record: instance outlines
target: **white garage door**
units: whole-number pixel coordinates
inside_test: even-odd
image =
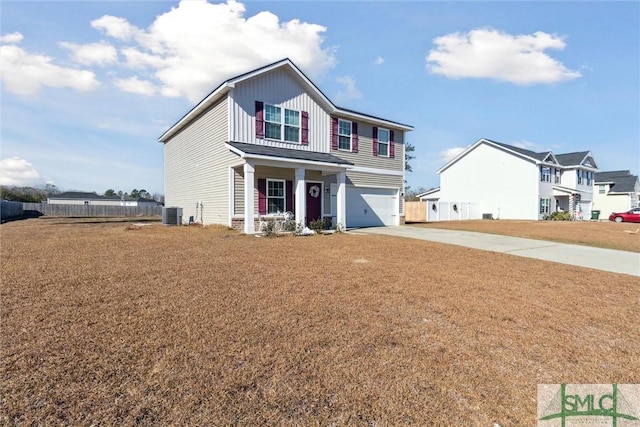
[[[346,196],[346,215],[347,227],[363,227],[393,225],[397,225],[397,191],[392,189],[363,188],[355,187],[347,187]]]

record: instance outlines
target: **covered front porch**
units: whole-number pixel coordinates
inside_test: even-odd
[[[554,186],[553,190],[553,194],[555,201],[555,211],[560,211],[569,212],[572,219],[579,220],[590,217],[591,213],[591,201],[589,195],[578,190],[566,187]]]
[[[306,225],[315,220],[330,220],[335,225],[346,225],[346,171],[352,164],[330,154],[238,143],[227,143],[231,151],[239,156],[239,162],[229,169],[230,207],[229,225],[248,234],[256,234],[260,221],[281,217],[287,212],[292,212],[296,223]]]

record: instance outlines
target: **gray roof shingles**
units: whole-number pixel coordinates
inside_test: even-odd
[[[619,171],[611,171],[599,172],[595,174],[595,183],[602,182],[611,182],[613,183],[610,188],[610,192],[619,193],[631,193],[635,191],[635,186],[638,181],[638,176],[631,175],[629,170],[623,170]]]
[[[587,150],[583,152],[578,152],[559,154],[555,156],[559,163],[563,166],[571,166],[580,165],[589,153]]]
[[[310,161],[344,165],[352,165],[354,164],[331,154],[326,153],[322,153],[304,150],[281,148],[252,144],[236,142],[228,142],[229,145],[242,152],[248,154],[279,158],[283,158],[306,161]]]
[[[550,151],[542,152],[536,152],[529,150],[517,147],[502,143],[490,140],[486,140],[503,147],[512,151],[518,152],[519,153],[537,160],[542,161],[551,153]]]

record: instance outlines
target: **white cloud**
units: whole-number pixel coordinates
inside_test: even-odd
[[[466,34],[454,33],[434,39],[435,48],[430,50],[426,58],[428,68],[431,72],[455,79],[464,78],[489,78],[523,85],[543,83],[548,84],[577,78],[581,76],[579,72],[568,69],[561,63],[544,52],[548,49],[563,50],[566,45],[562,38],[542,32],[537,32],[532,35],[520,35],[514,36],[490,28],[473,30]]]
[[[38,171],[34,168],[32,164],[25,160],[18,157],[13,157],[0,160],[0,185],[13,186],[26,186],[35,184],[43,180]]]
[[[47,56],[30,53],[15,45],[1,45],[0,50],[0,63],[2,63],[2,72],[0,78],[5,89],[18,95],[29,96],[37,95],[43,86],[60,88],[66,87],[85,92],[96,89],[99,85],[94,72],[58,66],[52,63],[53,59]]]
[[[0,37],[0,43],[16,43],[20,42],[23,38],[22,34],[18,32],[14,32]]]
[[[134,36],[143,33],[138,29],[129,23],[126,19],[107,15],[106,15],[91,22],[91,26],[96,29],[104,32],[111,37],[123,41],[127,41],[133,38]]]
[[[453,159],[465,150],[467,148],[461,147],[455,147],[440,152],[441,159],[443,163],[447,163]]]
[[[157,88],[151,82],[143,80],[138,79],[138,77],[133,77],[126,79],[115,79],[114,82],[118,88],[125,92],[143,95],[146,96],[152,96],[157,92]]]
[[[358,90],[356,86],[356,82],[354,78],[350,76],[343,76],[336,78],[336,81],[344,85],[344,89],[338,92],[335,98],[336,102],[342,102],[347,100],[358,99],[362,98],[362,93]]]
[[[69,42],[61,42],[60,45],[64,48],[70,50],[73,60],[78,63],[85,65],[107,65],[117,63],[117,51],[115,47],[105,42],[93,43],[81,45]]]
[[[233,0],[214,5],[204,0],[187,0],[160,16],[146,29],[139,29],[123,18],[104,16],[92,22],[92,26],[117,40],[131,43],[121,49],[128,67],[146,70],[155,76],[154,86],[160,87],[160,93],[165,96],[183,96],[194,102],[198,101],[223,80],[264,65],[288,57],[313,79],[335,65],[333,50],[322,46],[325,26],[298,21],[297,19],[282,23],[274,13],[264,11],[248,18],[244,18],[245,8],[243,4]]]
[[[380,65],[384,63],[386,61],[380,56],[378,56],[374,61],[373,63],[376,65]]]

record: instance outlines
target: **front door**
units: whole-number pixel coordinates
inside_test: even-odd
[[[306,217],[307,225],[314,220],[322,218],[321,208],[322,192],[322,184],[318,183],[312,183],[306,182]]]

